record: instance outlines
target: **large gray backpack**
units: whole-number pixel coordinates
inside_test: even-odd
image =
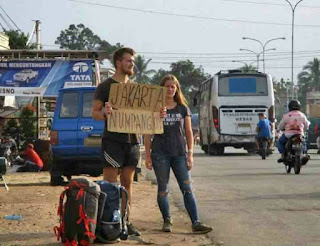
[[[72,179],[66,186],[65,189],[61,194],[58,210],[58,214],[60,219],[60,225],[53,228],[59,242],[60,238],[64,246],[75,246],[77,245],[86,246],[91,244],[95,238],[95,233],[98,209],[98,202],[100,194],[100,186],[93,182],[85,178]]]

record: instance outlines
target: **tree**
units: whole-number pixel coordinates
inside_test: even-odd
[[[244,73],[249,73],[258,71],[257,70],[257,68],[255,66],[246,64],[244,66],[240,68]]]
[[[209,78],[209,75],[204,73],[203,67],[196,68],[193,63],[189,60],[182,60],[177,62],[170,65],[171,71],[166,71],[161,69],[152,77],[151,82],[152,84],[156,84],[158,85],[163,76],[168,74],[172,74],[176,76],[181,84],[182,90],[188,102],[190,108],[194,113],[196,110],[192,104],[195,95],[199,89],[200,83]]]
[[[88,50],[99,49],[100,46],[102,41],[99,36],[95,35],[92,31],[92,30],[86,27],[82,24],[78,24],[78,25],[71,24],[68,29],[61,31],[60,35],[55,42],[55,44],[59,44],[61,49],[78,50]]]
[[[162,78],[166,75],[170,73],[170,72],[163,69],[159,69],[153,76],[150,81],[150,84],[159,85],[160,82]]]
[[[140,83],[149,84],[151,79],[150,80],[150,75],[155,74],[156,72],[154,69],[148,70],[148,65],[152,59],[149,59],[146,61],[143,56],[138,55],[135,60],[135,64],[134,71],[135,75],[134,77],[135,81],[139,82]]]
[[[320,91],[320,64],[319,59],[315,58],[314,57],[313,61],[309,61],[303,68],[303,71],[298,74],[299,98],[298,98],[302,105],[302,108],[305,109],[306,105],[306,93],[312,90]]]
[[[279,122],[284,114],[287,112],[287,105],[290,99],[290,93],[292,86],[291,80],[290,82],[289,80],[285,81],[282,77],[280,81],[281,82],[274,81],[273,86],[274,84],[275,95],[276,117]]]
[[[112,45],[108,42],[106,40],[102,40],[100,43],[100,45],[99,50],[103,50],[107,52],[107,53],[111,55],[116,50],[123,47],[124,46],[119,43],[115,44],[117,45]]]
[[[320,63],[319,59],[315,58],[314,57],[313,61],[309,61],[303,68],[303,71],[298,74],[298,82],[299,80],[300,84],[304,84],[309,85],[307,86],[316,90],[320,90]]]
[[[36,45],[35,44],[31,44],[27,45],[28,37],[30,35],[27,35],[20,31],[16,30],[4,30],[5,34],[9,37],[9,43],[10,49],[35,49],[36,47]]]
[[[32,139],[36,138],[36,128],[35,124],[36,120],[34,116],[35,112],[35,108],[29,104],[21,109],[20,119],[20,123],[22,130],[23,137],[26,139]]]

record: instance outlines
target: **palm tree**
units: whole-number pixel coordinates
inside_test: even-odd
[[[244,66],[240,68],[244,73],[246,73],[257,72],[257,68],[255,66],[246,64]]]
[[[315,58],[314,57],[313,61],[309,61],[303,68],[303,71],[298,74],[299,97],[299,99],[302,104],[302,109],[304,110],[305,109],[306,101],[306,93],[314,90],[319,91],[320,89],[320,66],[319,59]]]
[[[134,79],[138,82],[140,83],[149,84],[151,79],[150,80],[150,76],[156,73],[156,71],[152,69],[150,70],[147,69],[148,65],[152,59],[148,59],[146,62],[143,56],[138,55],[135,60],[135,65],[134,69],[135,75]]]
[[[313,61],[309,61],[303,68],[303,71],[298,74],[298,82],[299,86],[304,86],[311,89],[312,88],[318,91],[319,89],[320,91],[320,62],[318,58],[314,58]]]

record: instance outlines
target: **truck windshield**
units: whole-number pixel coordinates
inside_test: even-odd
[[[219,96],[268,96],[267,81],[266,77],[254,77],[238,76],[236,77],[223,77],[219,79],[218,89],[219,93]]]

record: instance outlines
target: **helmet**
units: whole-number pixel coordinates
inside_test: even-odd
[[[300,110],[301,104],[298,100],[292,100],[289,102],[288,109],[289,107],[289,111],[296,110]]]

